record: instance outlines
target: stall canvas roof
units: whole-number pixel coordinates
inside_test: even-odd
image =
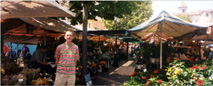
[[[51,18],[40,17],[36,18],[19,18],[22,20],[28,23],[36,26],[39,27],[54,31],[58,32],[62,32],[63,33],[67,31],[77,31],[77,29],[73,27],[70,25],[69,25],[66,23],[59,20],[53,19]]]
[[[1,22],[1,27],[2,33],[4,33],[12,29],[19,28],[22,26],[25,26],[27,24],[33,25],[35,27],[43,28],[49,30],[57,32],[59,32],[63,33],[67,31],[74,31],[78,30],[70,25],[66,24],[66,23],[59,20],[53,19],[52,18],[40,17],[35,18],[31,17],[32,18],[18,18],[6,19],[2,19]]]
[[[128,30],[131,34],[131,36],[140,38],[146,36],[148,34],[155,32],[159,32],[161,33],[161,37],[162,39],[162,34],[164,34],[168,37],[173,37],[175,39],[191,38],[195,35],[199,35],[204,34],[206,33],[207,27],[200,26],[196,25],[194,25],[175,16],[170,14],[165,11],[162,11],[158,16],[153,19],[149,19],[149,20],[139,25]],[[162,68],[162,42],[160,39],[160,68]]]
[[[59,20],[54,19],[50,18],[40,17],[35,18],[31,17],[33,18],[17,18],[7,19],[1,20],[1,30],[3,34],[4,41],[9,42],[16,42],[29,43],[34,44],[39,42],[40,41],[44,40],[43,38],[44,34],[48,39],[48,37],[52,37],[55,38],[62,35],[66,31],[76,31],[76,29],[69,25]]]
[[[159,32],[161,27],[162,32],[168,37],[174,37],[176,39],[180,39],[185,37],[186,38],[191,38],[195,35],[199,35],[207,33],[206,32],[207,27],[195,25],[181,19],[173,15],[166,12],[167,11],[162,11],[158,16],[153,19],[149,19],[149,20],[139,25],[128,30],[130,33],[131,31],[131,36],[136,37],[143,37],[150,33],[157,32]]]
[[[37,1],[31,0],[33,1],[18,0],[14,1],[10,0],[6,0],[8,1],[1,1],[1,17],[2,19],[11,18],[15,18],[32,17],[75,17],[75,13],[72,12],[59,5],[55,0],[49,0]]]

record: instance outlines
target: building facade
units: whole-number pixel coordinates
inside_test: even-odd
[[[95,30],[108,30],[104,25],[104,24],[101,19],[97,18],[96,17],[97,21],[95,20],[88,20],[88,23],[87,27]]]
[[[190,22],[196,25],[205,26],[209,27],[209,26],[213,25],[213,9],[206,10],[202,10],[194,12],[187,12],[187,7],[185,3],[184,4],[184,0],[178,8],[179,8],[179,13],[175,13],[175,15],[184,15],[188,16],[191,20],[193,22]]]

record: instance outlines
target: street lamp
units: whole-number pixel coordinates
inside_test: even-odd
[[[115,44],[114,53],[114,57],[113,66],[118,67],[118,60],[119,58],[117,56],[117,52],[118,54],[117,49],[117,35],[116,37]],[[118,27],[118,22],[121,20],[117,17],[114,18],[116,27],[115,26],[116,31]]]

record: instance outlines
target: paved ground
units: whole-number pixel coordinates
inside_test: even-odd
[[[134,71],[135,69],[134,64],[135,64],[134,60],[120,60],[119,63],[119,67],[110,67],[108,71],[109,72],[105,72],[99,73],[97,74],[92,76],[92,84],[95,85],[122,85],[124,82],[125,81],[127,80],[129,75],[131,75]]]

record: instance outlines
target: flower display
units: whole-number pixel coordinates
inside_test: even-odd
[[[157,70],[153,70],[155,71],[152,73],[157,74]]]
[[[190,57],[189,60],[192,60],[193,58],[194,57]]]
[[[196,83],[198,86],[202,85],[203,81],[199,79],[198,80]]]
[[[169,67],[168,72],[171,72],[171,68],[170,69]]]
[[[175,68],[175,72],[174,72],[176,75],[179,74],[180,70],[179,68]]]
[[[100,61],[99,64],[106,64],[106,62],[104,61]]]
[[[161,82],[161,80],[158,80],[159,85]]]
[[[200,59],[196,58],[195,61],[198,61]]]
[[[149,74],[150,78],[155,77],[151,74]]]
[[[144,80],[147,78],[144,76],[141,78]]]
[[[163,70],[156,70],[144,72],[138,72],[134,73],[129,76],[129,80],[124,83],[123,85],[126,86],[134,85],[145,86],[151,85],[158,86],[164,85],[168,86],[173,85],[171,86],[176,85],[180,86],[187,85],[193,86],[197,85],[199,86],[203,85],[207,85],[209,86],[213,85],[213,61],[208,59],[208,58],[203,61],[197,60],[199,61],[194,61],[198,58],[194,59],[193,58],[195,57],[190,57],[192,58],[188,61],[184,62],[180,60],[177,60],[171,61],[167,67]],[[191,61],[193,62],[190,62]],[[138,73],[140,74],[137,74]]]
[[[32,83],[32,85],[49,85],[48,81],[49,83],[49,80],[45,79],[38,78],[37,80],[33,80]]]
[[[190,67],[190,69],[197,69],[199,67],[197,66],[192,66],[194,67]]]
[[[98,64],[94,63],[93,62],[92,67],[96,68],[98,66],[96,65]]]
[[[199,68],[202,70],[205,70],[206,66],[203,66]]]
[[[204,61],[206,58],[206,56],[204,56],[203,59]]]
[[[135,75],[137,73],[133,72],[135,73],[132,74],[128,76],[131,77]]]
[[[150,83],[150,81],[147,81],[147,85],[151,84]]]

